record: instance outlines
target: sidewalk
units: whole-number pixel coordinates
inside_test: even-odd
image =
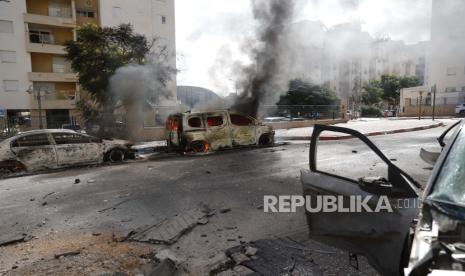
[[[362,118],[362,119],[334,125],[336,126],[348,128],[356,130],[368,136],[384,135],[389,134],[422,130],[438,127],[444,125],[443,121],[449,121],[447,120],[437,120],[433,121],[430,119],[421,120],[415,119],[402,119],[368,118],[366,119]],[[313,131],[313,127],[307,127],[305,128],[301,128],[283,129],[275,130],[275,136],[277,140],[310,140]],[[332,140],[349,139],[353,136],[335,132],[324,132],[320,137],[321,140]]]

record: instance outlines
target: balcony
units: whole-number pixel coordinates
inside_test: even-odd
[[[66,28],[75,28],[76,26],[76,20],[71,17],[61,17],[36,14],[25,13],[24,16],[24,22],[29,23],[54,26]]]
[[[77,82],[78,80],[77,75],[74,73],[65,73],[43,72],[30,72],[29,71],[28,76],[29,81],[42,82]]]
[[[26,48],[28,52],[37,53],[41,53],[62,55],[67,54],[62,44],[66,41],[74,39],[71,32],[63,32],[62,30],[52,29],[44,31],[45,30],[35,30],[31,29],[27,34],[27,43]]]

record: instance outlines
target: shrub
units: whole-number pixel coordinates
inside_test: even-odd
[[[366,106],[361,108],[361,116],[375,116],[377,117],[381,115],[382,114],[380,109],[375,106]]]

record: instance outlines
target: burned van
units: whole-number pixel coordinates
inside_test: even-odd
[[[206,152],[237,147],[257,145],[263,146],[272,145],[274,141],[274,132],[272,127],[263,124],[254,118],[246,115],[226,110],[220,110],[208,112],[187,112],[170,115],[167,119],[166,124],[166,136],[169,149],[185,152]]]

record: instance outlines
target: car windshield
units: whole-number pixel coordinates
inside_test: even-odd
[[[461,131],[458,135],[456,140],[451,148],[448,156],[444,163],[432,192],[428,199],[448,202],[459,205],[465,206],[465,131]]]

